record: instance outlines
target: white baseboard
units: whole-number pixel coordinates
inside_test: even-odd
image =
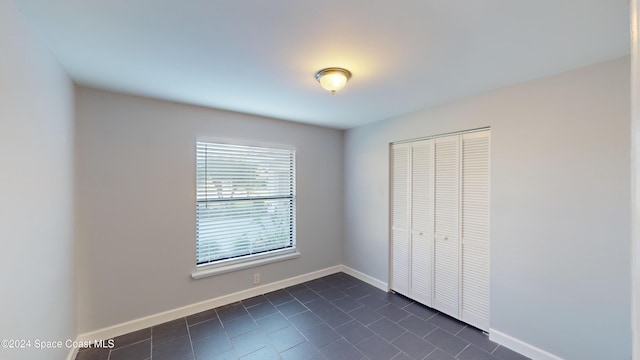
[[[165,322],[177,319],[198,313],[203,311],[274,291],[326,276],[335,273],[343,271],[343,265],[338,265],[309,273],[256,287],[193,304],[152,315],[79,335],[77,340],[82,341],[104,340],[164,323]]]
[[[347,274],[352,276],[373,286],[378,288],[386,292],[389,290],[387,283],[370,276],[354,269],[344,265],[342,265],[342,271]]]
[[[503,333],[494,329],[490,329],[489,334],[489,339],[503,346],[535,360],[564,360],[564,359],[539,348]]]

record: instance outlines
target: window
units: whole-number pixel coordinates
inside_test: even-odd
[[[198,266],[218,264],[228,265],[250,260],[279,255],[295,251],[295,152],[290,150],[196,141],[196,173],[197,183],[196,206],[196,262]]]

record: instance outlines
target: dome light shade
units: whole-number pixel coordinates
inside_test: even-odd
[[[342,89],[346,85],[347,81],[351,78],[351,74],[348,70],[341,68],[326,68],[317,72],[315,76],[320,84],[325,90],[330,91],[333,95],[338,90]]]

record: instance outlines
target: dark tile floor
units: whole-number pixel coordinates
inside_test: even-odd
[[[115,346],[111,349],[82,349],[75,360],[153,360],[274,359],[293,360],[318,359],[337,360],[344,359],[393,360],[416,359],[439,360],[521,360],[527,358],[491,341],[481,331],[399,295],[385,292],[343,273],[337,273],[318,279],[138,331],[115,338]]]

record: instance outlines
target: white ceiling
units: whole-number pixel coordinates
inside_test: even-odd
[[[627,0],[488,0],[463,1],[441,0],[326,0],[16,0],[19,7],[72,78],[79,84],[122,92],[344,129],[396,116],[507,85],[629,54],[629,13]],[[316,70],[331,66],[345,67],[353,73],[352,81],[334,96],[320,88],[314,77]]]

